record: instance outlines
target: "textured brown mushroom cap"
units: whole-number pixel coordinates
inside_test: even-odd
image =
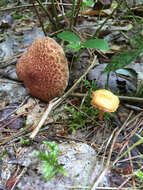
[[[43,37],[45,38],[39,38],[34,41],[25,54],[23,54],[21,58],[19,60],[16,65],[16,72],[18,76],[24,83],[28,90],[29,90],[30,94],[41,99],[45,101],[49,101],[56,97],[61,96],[65,89],[67,85],[69,76],[68,64],[64,53],[63,50],[59,44],[54,40],[48,37]]]
[[[97,107],[98,108],[103,111],[114,112],[115,112],[118,107],[119,103],[119,99],[118,96],[114,95],[113,93],[109,91],[104,89],[99,89],[101,90],[97,90],[92,93],[92,99],[91,103],[92,105]]]

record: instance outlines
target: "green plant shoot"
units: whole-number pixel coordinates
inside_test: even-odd
[[[82,1],[82,3],[81,8],[85,8],[86,6],[90,6],[94,4],[94,0],[88,0],[86,1]]]
[[[133,173],[138,177],[141,182],[143,182],[143,172],[139,170]]]
[[[107,42],[103,39],[90,39],[84,42],[81,42],[80,38],[77,35],[70,31],[64,31],[60,33],[56,36],[63,40],[67,42],[68,42],[70,43],[66,46],[69,47],[70,47],[74,49],[74,51],[78,51],[82,48],[93,48],[101,50],[107,50],[105,51],[109,50],[109,48]]]
[[[54,143],[50,143],[46,141],[42,141],[44,142],[42,143],[46,145],[48,150],[45,151],[45,153],[39,152],[41,151],[36,151],[36,153],[42,162],[43,164],[43,170],[42,172],[46,181],[51,179],[53,177],[59,172],[66,176],[68,176],[68,173],[64,170],[63,166],[58,163],[58,156],[59,156],[61,152],[58,149],[58,145]]]
[[[4,155],[5,156],[8,152],[8,150],[6,148],[3,153],[0,154],[0,161]]]

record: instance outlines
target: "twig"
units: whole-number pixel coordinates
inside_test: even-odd
[[[32,131],[33,128],[29,126],[25,127],[25,128],[21,130],[16,133],[15,132],[12,136],[8,137],[4,138],[6,139],[1,139],[0,142],[0,146],[1,146],[7,143],[11,143],[13,138],[14,140],[14,142],[18,140],[19,138],[17,137],[21,137],[19,136],[23,135],[28,131]]]
[[[138,190],[133,188],[134,187],[129,188],[131,187],[127,188],[129,187],[125,188],[120,188],[120,189],[117,187],[111,187],[108,186],[104,187],[97,187],[96,190]],[[88,190],[90,189],[90,186],[78,186],[78,189],[77,186],[73,186],[63,185],[59,185],[56,187],[60,187],[63,188],[61,187],[68,189],[73,189],[71,190],[76,189],[81,190],[79,189],[83,190],[87,189]]]
[[[74,16],[75,12],[75,5],[76,1],[74,0],[72,0],[72,13],[70,23],[70,27],[69,25],[70,29],[71,29],[73,25],[74,18],[75,14]]]
[[[143,98],[135,97],[123,96],[119,96],[119,99],[127,101],[136,102],[143,103]]]
[[[66,97],[70,95],[73,90],[75,90],[75,89],[77,86],[85,76],[86,76],[90,69],[92,69],[96,63],[96,56],[95,56],[93,61],[91,65],[90,65],[86,71],[76,82],[62,97],[56,100],[57,101],[52,100],[47,107],[46,110],[43,115],[38,125],[33,131],[30,137],[32,139],[36,136],[42,126],[45,122],[45,121],[47,118],[50,112],[54,109],[65,100]]]
[[[118,187],[119,189],[120,190],[131,178],[131,176],[127,176],[129,177]],[[138,189],[134,188],[132,188],[136,190]]]
[[[129,121],[128,123],[129,119],[130,118],[131,118],[132,113],[133,115],[133,111],[131,111],[128,117],[120,129],[119,128],[118,134],[119,136],[119,134],[122,130],[124,127],[129,125]],[[114,166],[121,158],[121,156],[119,157],[114,161],[112,165]]]
[[[132,157],[131,152],[128,152],[129,159],[130,165],[132,169],[131,168],[132,172],[131,170],[132,174],[133,174],[133,167]],[[133,175],[132,176],[132,182],[134,189],[136,186],[134,175]],[[127,145],[127,148],[129,148],[129,145]]]
[[[34,0],[31,0],[34,8],[35,10],[36,16],[37,14],[38,19],[43,31],[44,35],[47,36],[47,33],[46,32],[42,21],[38,11],[37,8],[34,3]]]
[[[139,140],[126,150],[118,159],[119,160],[132,150],[134,148],[139,145],[143,143],[143,139],[141,139]]]
[[[115,137],[114,135],[115,133],[117,129],[114,129],[113,134],[112,132],[112,137],[114,136],[114,138],[113,139],[113,140],[109,153],[106,164],[103,171],[101,172],[98,178],[91,189],[92,190],[96,190],[97,187],[100,182],[107,172],[110,167],[110,163],[111,157],[115,142],[116,142],[117,137],[115,134]]]
[[[124,96],[118,96],[121,101],[125,101],[136,102],[143,103],[143,98],[136,97]],[[70,95],[79,97],[83,97],[86,95],[83,93],[73,93]]]
[[[23,8],[27,8],[31,7],[32,9],[33,5],[34,4],[26,4],[22,5],[13,7],[2,8],[1,7],[0,12],[2,11],[6,11],[18,9]],[[72,4],[70,3],[59,3],[60,5],[67,6],[72,6]],[[50,5],[53,3],[49,2],[46,2],[44,3],[43,1],[43,5]],[[37,3],[35,3],[35,6],[41,6]],[[55,4],[56,4],[56,3],[55,2]]]
[[[143,111],[141,111],[141,112],[131,119],[130,120],[129,122],[128,120],[127,127],[129,125],[136,120],[141,116],[143,115]]]
[[[118,136],[124,127],[126,126],[127,122],[131,116],[132,114],[132,113],[131,111],[128,117],[124,123],[118,131],[116,133],[116,129],[114,130],[112,134],[115,134],[115,136],[114,136],[112,144],[110,150],[106,164],[104,169],[100,174],[98,178],[94,184],[91,190],[96,190],[98,185],[103,177],[106,173],[113,165],[114,164],[110,165],[110,162],[111,156],[114,146],[114,145]]]
[[[93,38],[98,37],[98,34],[99,32],[108,20],[113,16],[115,12],[122,3],[124,0],[121,0],[119,4],[119,1],[117,6],[112,12],[104,21],[96,31],[92,37]]]
[[[56,22],[55,21],[45,7],[41,2],[41,0],[36,0],[39,4],[42,9],[46,14],[49,19],[49,20],[53,26],[53,29],[54,27],[57,31]]]
[[[21,177],[25,174],[28,168],[26,167],[24,167],[22,171],[18,177],[17,177],[15,182],[11,189],[12,190],[14,190],[16,185],[19,181]]]
[[[17,62],[12,60],[18,58],[23,54],[21,53],[17,55],[14,55],[11,57],[5,60],[1,61],[0,62],[0,69],[6,68],[8,66],[12,64],[16,64],[14,63]]]
[[[128,178],[117,188],[120,190],[122,190],[122,187],[134,176],[136,175],[134,174],[130,174],[130,176],[128,176]],[[141,187],[133,187],[129,188],[129,190],[134,190],[141,189]],[[143,168],[142,166],[139,170],[141,171]],[[125,188],[123,188],[123,190],[127,189]]]
[[[57,0],[56,0],[57,4],[57,8],[62,15],[64,19],[68,26],[70,23],[67,17],[64,12],[64,9],[61,9],[60,4]]]
[[[74,25],[75,27],[77,22],[80,9],[81,8],[82,0],[78,0],[76,7],[76,10],[75,17],[73,25]]]
[[[56,22],[55,21],[56,27],[57,28],[59,27],[56,25],[59,25],[58,15],[57,10],[56,6],[57,8],[57,4],[54,3],[54,0],[51,0],[53,8],[53,10]]]
[[[13,111],[9,114],[1,119],[0,118],[0,122],[1,122],[8,118],[9,116],[13,114],[25,103],[29,97],[30,96],[26,96],[26,97],[22,103]]]
[[[53,101],[55,100],[50,101],[46,109],[46,110],[43,115],[39,123],[35,129],[33,130],[31,135],[30,136],[31,139],[35,139],[34,138],[37,134],[42,126],[46,120],[50,112],[52,111],[53,107],[59,103],[61,98],[57,99],[59,100]]]
[[[132,105],[126,104],[124,104],[124,106],[130,109],[137,111],[143,111],[143,108]]]

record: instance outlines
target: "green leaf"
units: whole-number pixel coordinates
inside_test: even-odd
[[[6,148],[3,153],[0,154],[0,159],[1,161],[2,157],[8,153],[8,150]]]
[[[143,172],[139,170],[139,171],[134,172],[135,175],[142,181],[143,181]]]
[[[81,45],[74,43],[75,44],[71,43],[70,43],[66,46],[69,47],[73,48],[75,51],[79,51],[81,49]]]
[[[87,48],[95,48],[101,50],[109,50],[109,47],[106,41],[102,39],[92,39],[88,40],[82,43],[82,47],[83,46]]]
[[[63,40],[69,42],[75,42],[77,45],[77,43],[80,44],[80,39],[77,35],[72,32],[68,31],[64,31],[60,33],[56,36]]]
[[[118,55],[113,57],[111,61],[106,67],[104,70],[104,72],[110,73],[111,71],[115,72],[118,69],[120,69],[128,65],[139,56],[139,55],[143,50],[143,49],[138,49],[140,50],[130,50],[123,52],[122,52]]]
[[[13,16],[14,19],[18,19],[22,18],[23,15],[17,14],[19,13],[14,12],[12,16]]]
[[[49,180],[53,177],[59,172],[60,172],[65,175],[67,176],[69,174],[64,170],[63,166],[58,163],[58,157],[60,153],[60,151],[58,149],[58,145],[54,143],[46,142],[48,141],[43,141],[43,143],[47,146],[48,150],[47,151],[46,149],[44,153],[37,151],[36,152],[37,155],[41,160],[43,164],[43,168],[42,172],[44,175],[45,180]]]
[[[82,3],[81,7],[84,8],[84,7],[93,5],[94,1],[95,0],[85,0],[87,1],[82,1]]]
[[[62,166],[60,166],[59,169],[60,172],[64,175],[68,177],[69,175],[65,169],[64,170]]]

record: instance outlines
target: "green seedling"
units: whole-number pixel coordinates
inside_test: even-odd
[[[21,138],[20,141],[22,145],[24,145],[29,146],[30,144],[30,140],[28,139]]]
[[[76,110],[75,108],[67,107],[66,105],[65,110],[67,111],[71,114],[70,116],[70,120],[71,120],[69,124],[69,125],[72,130],[73,131],[78,128],[82,128],[86,126],[85,125],[87,121],[85,115],[85,113],[80,110]]]
[[[136,170],[138,171],[134,172],[135,176],[139,179],[139,182],[143,182],[143,172],[140,170]]]
[[[137,146],[143,143],[143,137],[137,134],[135,135],[137,136],[141,139],[136,142],[123,153],[119,158],[120,159],[126,155],[127,154],[133,149]]]
[[[12,15],[14,19],[26,19],[27,17],[16,12],[15,11]]]
[[[8,153],[8,150],[6,148],[3,153],[0,154],[0,161],[3,157],[4,156]]]
[[[43,170],[42,172],[46,181],[51,179],[52,178],[59,172],[66,176],[68,176],[68,174],[63,167],[63,166],[58,163],[58,156],[59,156],[61,152],[58,149],[58,145],[54,143],[50,143],[46,141],[43,141],[43,144],[45,144],[47,148],[47,150],[43,153],[39,151],[36,151],[36,153],[42,162],[43,164]]]
[[[81,42],[80,38],[74,33],[70,31],[63,31],[63,32],[58,34],[57,37],[67,42],[68,42],[70,43],[66,46],[74,49],[74,51],[78,51],[82,48],[93,48],[101,50],[107,50],[105,51],[109,50],[109,48],[107,42],[105,40],[96,38],[97,39],[90,39],[84,42]]]
[[[95,81],[91,81],[91,82],[87,80],[83,79],[82,80],[85,86],[85,88],[87,88],[89,96],[87,97],[91,96],[92,91],[99,89],[98,88],[97,83],[96,85]]]
[[[77,107],[71,107],[67,106],[66,105],[65,110],[69,112],[68,126],[69,125],[71,127],[72,131],[76,131],[75,130],[80,128],[84,128],[93,122],[94,117],[99,114],[99,110],[94,108],[91,104],[91,95],[92,91],[96,89],[97,87],[96,83],[94,82],[91,83],[87,80],[83,80],[85,87],[88,91],[88,93],[85,99],[83,104],[81,106]]]
[[[92,6],[94,4],[94,0],[88,0],[86,1],[82,1],[81,8],[84,8],[88,6]]]
[[[91,105],[85,106],[87,105],[82,105],[81,107],[76,109],[74,108],[69,107],[65,107],[66,110],[70,112],[69,125],[71,127],[72,131],[76,131],[74,130],[81,128],[85,128],[85,127],[90,125],[93,121],[94,117],[99,114],[99,110],[95,109]]]
[[[15,40],[16,39],[20,40],[23,39],[23,35],[19,36],[15,36]]]

